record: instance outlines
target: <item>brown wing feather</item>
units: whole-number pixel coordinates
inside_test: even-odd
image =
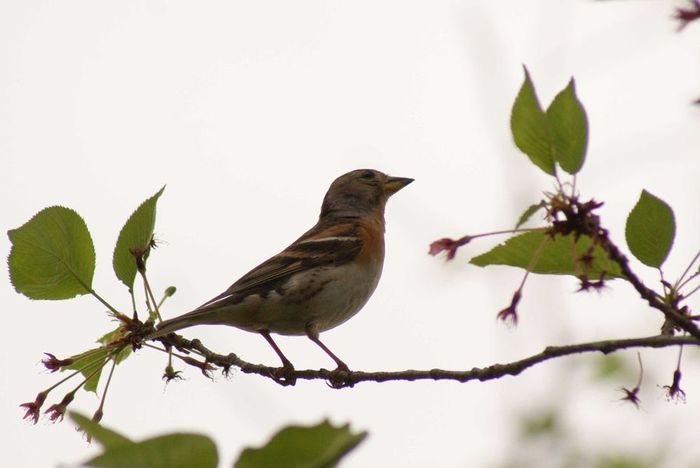
[[[358,235],[357,226],[353,223],[324,223],[322,219],[319,223],[279,254],[267,260],[242,277],[221,294],[213,298],[192,311],[161,323],[156,331],[150,338],[161,336],[177,330],[202,323],[218,309],[239,303],[251,294],[257,294],[264,298],[273,291],[278,290],[282,294],[282,287],[291,275],[307,269],[329,265],[341,265],[354,259],[362,251],[363,241]]]
[[[270,292],[279,288],[293,274],[314,267],[329,265],[340,265],[355,258],[362,248],[363,243],[361,238],[356,235],[356,226],[352,223],[334,224],[327,226],[320,222],[279,254],[267,260],[246,274],[229,287],[226,291],[203,304],[195,310],[211,307],[214,303],[218,307],[223,301],[227,304],[240,302],[247,296],[251,294],[259,294],[264,297]]]

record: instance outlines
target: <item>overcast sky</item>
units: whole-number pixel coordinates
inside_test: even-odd
[[[624,219],[644,187],[674,207],[678,226],[675,248],[666,265],[667,277],[676,278],[698,248],[700,109],[689,104],[700,96],[700,25],[692,25],[678,35],[670,15],[679,1],[273,1],[84,1],[0,2],[0,226],[3,231],[20,226],[42,208],[56,204],[72,207],[86,219],[97,249],[96,290],[118,307],[129,310],[129,297],[111,269],[112,250],[121,225],[140,202],[168,184],[159,202],[156,235],[163,243],[150,259],[150,278],[157,291],[176,284],[178,291],[162,312],[172,318],[220,293],[241,275],[282,248],[315,223],[323,195],[335,176],[365,166],[417,180],[390,201],[387,208],[387,252],[383,278],[371,301],[353,320],[323,335],[326,343],[354,370],[467,369],[517,359],[554,344],[657,333],[662,320],[619,281],[601,294],[577,295],[574,279],[532,277],[520,305],[521,325],[508,329],[494,319],[520,281],[521,272],[500,267],[481,269],[466,263],[500,239],[472,243],[450,264],[426,254],[432,239],[506,228],[553,183],[516,151],[509,134],[509,112],[526,64],[545,104],[574,76],[590,122],[589,154],[577,184],[584,196],[606,201],[600,215],[615,241],[624,243]],[[282,389],[266,379],[238,374],[212,382],[186,368],[186,381],[165,385],[161,380],[165,357],[144,349],[117,369],[102,423],[137,439],[177,430],[198,431],[216,438],[224,466],[229,466],[242,447],[263,442],[282,425],[315,422],[325,417],[370,432],[370,438],[344,462],[343,467],[392,466],[490,466],[506,457],[512,442],[514,416],[557,401],[582,444],[675,451],[684,459],[698,455],[700,385],[698,352],[687,353],[683,384],[689,400],[685,405],[666,404],[658,385],[670,384],[676,352],[643,350],[647,372],[641,412],[619,402],[619,387],[635,381],[592,382],[589,356],[546,363],[517,377],[486,383],[369,383],[338,392],[317,381]],[[0,355],[0,428],[5,466],[44,466],[83,461],[97,451],[73,431],[71,423],[27,425],[18,406],[55,381],[39,364],[43,351],[64,357],[87,349],[112,326],[101,305],[89,297],[63,302],[29,301],[4,281],[0,290],[4,350]],[[183,332],[222,353],[235,352],[247,360],[277,365],[277,358],[260,337],[227,327],[200,327]],[[331,367],[328,358],[308,339],[282,337],[277,341],[298,368]],[[93,395],[80,394],[72,406],[90,416],[99,403]],[[634,263],[646,281],[655,282],[659,275]],[[11,246],[3,234],[0,249],[6,256]]]

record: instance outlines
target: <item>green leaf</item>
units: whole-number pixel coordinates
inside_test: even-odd
[[[550,105],[546,112],[553,138],[555,160],[563,170],[570,174],[576,174],[584,163],[588,139],[588,126],[587,117],[583,106],[576,96],[574,79],[572,78],[567,87],[558,94]]]
[[[651,267],[659,268],[667,257],[672,246],[675,234],[675,228],[674,213],[668,204],[648,192],[643,190],[637,203],[627,218],[625,233],[627,244],[634,256],[643,263]]]
[[[521,215],[518,220],[517,224],[516,224],[514,229],[517,229],[528,221],[535,213],[541,209],[546,207],[546,204],[542,201],[538,202],[540,203],[530,205]]]
[[[77,412],[69,412],[69,415],[74,422],[87,434],[93,439],[100,443],[105,449],[112,449],[123,445],[134,444],[131,440],[124,436],[114,431],[104,427]]]
[[[497,265],[508,265],[526,269],[530,266],[530,272],[542,274],[573,275],[578,276],[585,273],[592,279],[598,278],[602,271],[606,271],[605,278],[609,279],[621,276],[621,272],[616,263],[610,261],[602,248],[597,246],[593,249],[591,262],[585,263],[579,260],[592,244],[589,237],[581,236],[574,246],[574,237],[557,235],[553,240],[541,231],[532,231],[510,238],[506,242],[495,247],[488,252],[470,259],[470,263],[478,266]],[[539,252],[539,258],[533,263],[533,257]]]
[[[8,261],[11,281],[17,291],[32,299],[49,299],[54,300],[71,298],[91,292],[95,263],[95,252],[93,242],[85,222],[74,210],[54,205],[41,211],[19,228],[7,232],[12,245]]]
[[[119,234],[113,257],[113,266],[116,276],[131,290],[133,286],[137,270],[135,255],[141,255],[145,262],[150,251],[155,225],[157,201],[165,189],[164,185],[155,195],[147,199],[134,211],[125,224]]]
[[[67,366],[62,367],[60,371],[75,370],[81,370],[82,375],[86,378],[90,377],[84,386],[84,390],[96,393],[100,378],[102,369],[91,375],[99,367],[105,362],[109,355],[113,350],[107,347],[99,347],[71,357],[74,362]]]
[[[121,338],[125,335],[126,331],[121,325],[114,330],[104,335],[96,341],[103,345],[108,345],[116,341]],[[115,360],[117,365],[119,364],[131,355],[133,350],[132,346],[127,345],[115,356]]]
[[[524,67],[525,78],[512,109],[511,116],[511,129],[515,145],[538,167],[549,175],[555,175],[555,169],[552,148],[553,139],[547,116],[543,111],[540,105],[532,82],[526,67]]]
[[[103,446],[105,452],[89,461],[84,465],[99,467],[165,468],[188,468],[193,467],[210,468],[216,468],[218,461],[218,456],[216,446],[210,438],[202,435],[177,433],[153,438],[140,442],[134,442],[126,437],[110,429],[101,426],[79,413],[71,412],[70,416],[83,431],[96,440]]]
[[[367,436],[367,432],[352,433],[348,425],[337,427],[333,426],[326,420],[317,425],[309,427],[297,426],[288,426],[280,431],[264,446],[260,448],[248,448],[243,451],[235,464],[235,468],[260,468],[274,466],[279,466],[282,460],[285,467],[294,468],[302,467],[309,468],[334,467],[339,460],[353,449]]]
[[[104,453],[86,462],[86,465],[96,467],[123,468],[125,467],[136,468],[216,468],[218,463],[217,449],[213,441],[208,437],[197,434],[175,433],[129,444],[123,444],[111,447],[105,447]]]

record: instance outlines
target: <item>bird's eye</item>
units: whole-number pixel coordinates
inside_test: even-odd
[[[367,170],[363,171],[360,177],[363,179],[373,179],[375,175],[373,171],[371,170]]]

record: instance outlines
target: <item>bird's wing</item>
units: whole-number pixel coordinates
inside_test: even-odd
[[[302,271],[321,266],[332,265],[341,265],[355,258],[362,248],[363,240],[358,234],[358,230],[355,224],[351,222],[334,224],[325,226],[320,222],[279,254],[262,263],[242,277],[221,294],[202,305],[197,310],[232,302],[236,303],[242,301],[248,295],[257,294],[263,297],[282,286],[290,276]]]

